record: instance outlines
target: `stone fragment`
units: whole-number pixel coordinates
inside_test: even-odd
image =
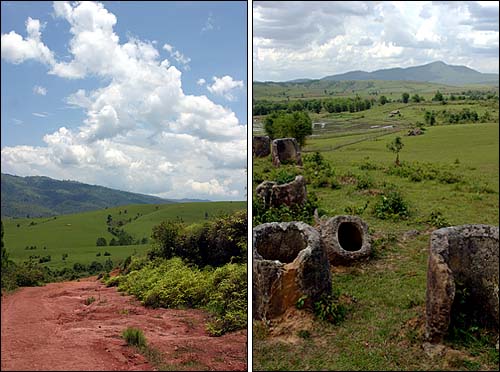
[[[269,136],[253,136],[252,145],[252,152],[254,157],[265,157],[269,155],[271,151],[271,142]]]
[[[303,165],[301,155],[300,148],[295,138],[282,138],[273,140],[272,145],[272,162],[275,167],[279,167],[282,163],[287,162],[293,162],[300,166]]]
[[[435,343],[441,342],[447,333],[451,322],[453,322],[459,312],[467,318],[472,319],[483,326],[498,331],[499,317],[499,228],[495,226],[483,225],[463,225],[444,228],[435,231],[431,234],[427,276],[426,311],[426,337],[428,341]]]
[[[341,215],[329,219],[325,221],[321,221],[318,227],[321,236],[321,240],[331,265],[348,264],[358,260],[365,259],[369,257],[371,253],[371,245],[368,233],[368,226],[362,219],[357,216]]]
[[[296,306],[297,300],[303,296],[307,296],[307,301],[314,301],[331,291],[331,276],[327,256],[321,246],[319,233],[312,227],[302,222],[275,222],[259,225],[253,229],[253,314],[256,319],[271,319],[282,315],[288,308]]]

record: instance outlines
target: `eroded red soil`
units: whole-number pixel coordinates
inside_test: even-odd
[[[131,296],[123,296],[114,288],[107,288],[94,277],[85,280],[50,284],[43,287],[23,288],[12,294],[3,297],[1,305],[1,370],[155,370],[154,366],[125,343],[121,336],[122,331],[130,326],[142,329],[150,345],[162,351],[164,364],[173,370],[246,370],[247,331],[234,332],[220,337],[209,337],[205,330],[205,323],[208,318],[207,312],[199,310],[150,309],[144,307]],[[90,297],[97,299],[92,304],[86,305],[85,300]]]

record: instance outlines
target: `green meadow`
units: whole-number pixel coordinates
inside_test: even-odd
[[[411,94],[417,93],[427,99],[432,97],[438,89],[443,93],[451,93],[458,94],[463,91],[462,87],[458,87],[441,84],[423,82],[401,81],[384,81],[380,80],[362,81],[340,81],[315,80],[305,83],[296,83],[292,82],[282,83],[274,83],[270,82],[253,84],[253,91],[254,99],[277,101],[288,98],[292,99],[311,98],[327,98],[330,96],[351,96],[358,94],[363,97],[376,93],[380,95],[385,95],[389,98],[399,98],[403,92],[407,92]],[[481,89],[490,88],[483,85],[469,85],[466,89]]]
[[[116,223],[120,223],[122,228],[136,239],[149,238],[153,227],[165,220],[174,219],[180,219],[187,224],[204,221],[217,216],[246,208],[246,202],[200,202],[198,203],[187,203],[148,205],[131,205],[111,208],[88,212],[44,218],[6,218],[2,220],[4,225],[4,241],[11,259],[17,262],[29,259],[30,256],[51,256],[51,261],[42,264],[52,268],[73,267],[74,263],[88,264],[94,261],[103,263],[109,258],[115,263],[135,253],[143,253],[150,247],[150,243],[137,245],[115,246],[96,246],[96,240],[100,237],[105,238],[108,244],[113,237],[107,230],[108,215]],[[67,258],[62,260],[63,254],[67,254]],[[31,247],[36,245],[36,249],[25,249]],[[105,251],[111,254],[104,257]]]
[[[316,319],[311,327],[299,322],[288,330],[285,337],[271,337],[268,325],[254,320],[254,370],[498,370],[498,352],[491,340],[477,334],[467,340],[446,339],[447,353],[433,358],[423,351],[427,261],[430,233],[439,226],[469,224],[499,224],[499,122],[427,126],[422,136],[405,136],[417,119],[422,121],[422,109],[458,108],[454,104],[442,105],[428,103],[407,107],[400,103],[393,103],[360,113],[331,115],[323,131],[315,130],[302,149],[303,158],[318,152],[333,168],[337,182],[336,188],[307,186],[308,195],[317,195],[320,212],[327,216],[357,214],[368,223],[374,251],[373,257],[367,262],[332,269],[332,283],[347,305],[346,319],[336,326]],[[410,215],[408,219],[379,219],[373,209],[388,186],[397,189],[409,207]],[[269,157],[254,160],[254,180],[271,180],[283,173],[296,174],[305,172],[306,162],[303,168],[287,165],[275,169]],[[395,157],[385,146],[398,135],[405,145],[399,154],[402,168],[438,174],[434,179],[420,179],[415,172],[413,178],[393,172]],[[352,120],[372,125],[377,119],[384,123],[391,122],[386,113],[399,107],[403,115],[391,130],[352,129]],[[467,103],[477,111],[487,109],[498,118],[498,102]],[[413,229],[416,233],[404,235]]]

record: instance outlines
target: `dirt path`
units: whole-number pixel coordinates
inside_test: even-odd
[[[205,330],[206,312],[199,310],[147,309],[131,296],[123,296],[114,288],[107,288],[93,277],[85,280],[50,284],[43,287],[23,288],[12,294],[3,297],[1,305],[1,370],[154,370],[154,366],[148,363],[145,358],[126,345],[121,336],[122,331],[129,326],[137,327],[143,330],[149,344],[163,352],[165,365],[174,370],[246,370],[247,331],[236,332],[219,337],[209,337]],[[85,300],[91,296],[97,299],[91,305],[85,305]]]

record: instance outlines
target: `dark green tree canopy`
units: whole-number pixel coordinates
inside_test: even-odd
[[[270,114],[265,118],[264,128],[267,134],[271,139],[291,137],[295,138],[301,146],[305,143],[306,136],[312,134],[312,121],[307,112],[303,111],[299,111],[297,112],[289,113],[283,112]]]

